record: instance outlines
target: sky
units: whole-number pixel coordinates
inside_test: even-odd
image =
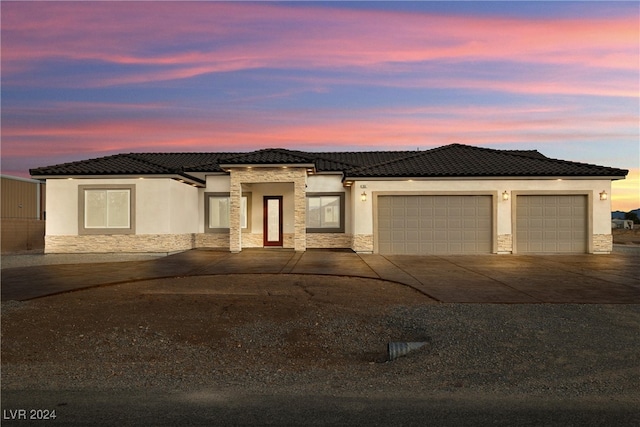
[[[284,148],[311,151],[420,150],[458,143],[497,149],[535,149],[549,157],[628,169],[627,180],[613,182],[612,208],[626,211],[640,207],[640,2],[158,2],[1,2],[1,173],[27,177],[31,168],[127,152],[247,151],[263,148]]]

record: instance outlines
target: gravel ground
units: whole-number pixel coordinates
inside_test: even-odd
[[[597,399],[640,405],[640,305],[549,305],[433,304],[411,289],[383,281],[357,278],[290,275],[232,275],[155,280],[92,289],[23,302],[2,302],[2,390],[132,390],[155,389],[194,391],[210,388],[241,391],[247,393],[340,396],[364,396],[372,393],[397,397],[436,393],[454,396],[506,396]],[[386,346],[389,341],[425,341],[427,346],[395,361],[386,361]]]

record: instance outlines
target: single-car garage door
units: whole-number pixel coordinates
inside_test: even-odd
[[[551,195],[527,196],[521,195],[516,198],[516,252],[521,253],[587,253],[587,197],[582,195]]]
[[[377,232],[378,252],[382,254],[475,254],[492,252],[492,196],[378,196],[378,227]]]

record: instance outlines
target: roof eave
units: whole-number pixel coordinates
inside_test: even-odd
[[[142,173],[138,174],[132,173],[127,174],[54,174],[32,175],[33,179],[43,180],[52,179],[121,179],[150,179],[165,178],[177,180],[189,184],[206,185],[206,181],[201,179],[184,173],[168,174],[156,174]]]
[[[524,176],[511,175],[507,176],[478,176],[474,175],[462,176],[365,176],[345,175],[342,181],[375,181],[396,180],[400,181],[413,180],[498,180],[616,180],[625,179],[626,175],[589,176],[569,176],[565,175],[545,176],[528,175]]]

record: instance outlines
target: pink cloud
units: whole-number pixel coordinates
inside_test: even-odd
[[[2,126],[3,156],[18,156],[46,150],[53,155],[95,151],[182,151],[238,150],[242,147],[287,147],[291,148],[343,146],[370,148],[433,146],[456,142],[473,144],[526,143],[598,141],[604,139],[622,139],[637,136],[637,117],[630,114],[600,112],[596,114],[566,107],[443,107],[369,109],[347,114],[343,111],[326,110],[302,111],[281,111],[277,119],[269,112],[250,111],[201,115],[195,110],[183,115],[174,114],[181,109],[168,105],[152,103],[146,105],[106,104],[79,102],[40,107],[38,114],[44,119],[37,122],[8,121]],[[55,119],[62,110],[75,119],[62,122]],[[27,108],[18,112],[27,116],[32,115]],[[92,111],[91,115],[78,117],[78,113]],[[7,114],[16,114],[18,110],[8,109]]]
[[[558,19],[552,20],[455,16],[379,11],[364,11],[279,5],[206,2],[172,3],[29,3],[3,4],[3,63],[9,63],[5,71],[12,74],[47,59],[97,60],[116,64],[152,66],[151,70],[131,70],[111,77],[87,78],[83,85],[97,86],[181,79],[212,73],[264,67],[293,68],[361,68],[380,71],[398,64],[419,64],[429,61],[501,61],[622,70],[637,70],[639,27],[635,16],[610,19]],[[629,91],[604,87],[593,91],[614,96],[628,96]],[[576,84],[571,93],[581,89],[582,78],[573,75]],[[493,85],[496,90],[514,91],[511,85]],[[549,86],[546,91],[563,93],[566,89]],[[487,82],[475,81],[466,85],[479,85]],[[448,84],[466,83],[453,80]]]

